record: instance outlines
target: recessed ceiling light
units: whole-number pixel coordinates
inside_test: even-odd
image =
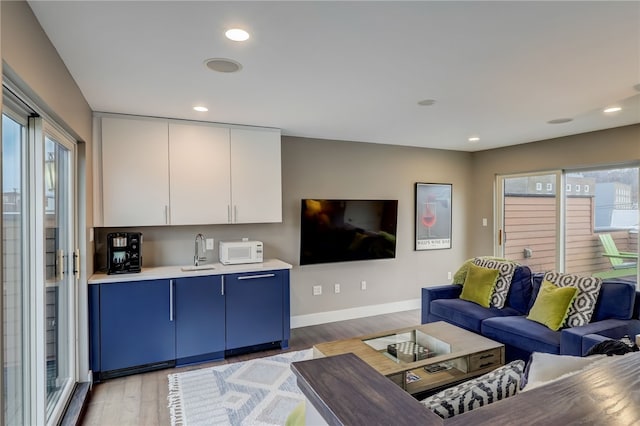
[[[434,105],[436,101],[433,99],[425,99],[418,102],[418,105],[423,106],[430,106]]]
[[[236,72],[242,69],[242,65],[236,61],[230,59],[220,58],[213,58],[205,60],[205,65],[211,70],[219,72],[227,73],[231,73]]]
[[[556,119],[553,119],[548,121],[547,123],[550,124],[562,124],[567,123],[573,121],[573,119],[571,118],[560,118]]]
[[[479,137],[475,136],[471,137],[470,138],[469,136],[468,141],[474,143],[479,141],[480,139]]]
[[[230,29],[225,32],[225,36],[229,39],[233,41],[244,41],[248,40],[250,36],[249,33],[244,30],[236,28],[232,29]]]
[[[612,113],[621,111],[623,109],[620,107],[609,107],[603,110],[604,113]]]
[[[207,112],[208,110],[208,108],[203,106],[195,106],[192,108],[196,111],[201,112]]]

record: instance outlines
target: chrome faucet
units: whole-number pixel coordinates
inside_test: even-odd
[[[196,235],[195,240],[194,266],[199,266],[200,262],[206,261],[208,259],[204,256],[205,250],[205,238],[203,234],[200,233]],[[199,244],[200,241],[200,246]]]

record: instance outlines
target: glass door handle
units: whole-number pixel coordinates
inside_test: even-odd
[[[64,270],[64,251],[60,249],[59,248],[56,252],[56,274],[55,281],[58,282],[63,280]]]

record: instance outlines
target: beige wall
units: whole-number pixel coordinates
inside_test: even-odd
[[[640,160],[640,124],[525,144],[504,148],[473,153],[472,200],[473,209],[469,210],[467,218],[469,232],[467,257],[493,254],[493,238],[496,231],[492,225],[494,206],[494,186],[496,175],[503,174],[531,172],[623,164],[638,164]],[[489,226],[485,228],[480,225],[483,217],[489,218]]]
[[[22,1],[0,1],[2,11],[1,18],[3,74],[7,76],[47,114],[51,117],[77,140],[81,143],[79,149],[81,163],[79,168],[82,175],[79,201],[83,207],[79,209],[81,225],[85,232],[78,236],[82,248],[86,248],[86,269],[93,270],[93,245],[88,243],[88,229],[93,226],[93,213],[92,191],[93,173],[91,161],[83,162],[83,158],[92,159],[92,111],[62,60],[39,24],[27,3]]]
[[[199,232],[219,240],[247,237],[264,241],[266,257],[279,258],[294,265],[291,275],[291,311],[293,316],[419,299],[421,286],[447,283],[447,272],[452,271],[466,258],[466,213],[469,207],[468,183],[470,179],[471,157],[470,153],[371,144],[284,137],[282,146],[283,208],[283,224],[158,227],[139,228],[144,234],[143,261],[145,266],[190,264],[193,258],[195,234]],[[399,199],[397,254],[396,259],[299,266],[300,203],[302,198]],[[414,186],[416,182],[453,183],[453,237],[451,250],[414,251]],[[100,261],[104,264],[104,242],[110,229],[101,229],[97,234]],[[312,285],[323,285],[323,296],[312,296]],[[341,283],[341,293],[333,294],[333,283]],[[368,290],[360,291],[361,280],[367,280]],[[217,249],[214,254],[217,261]]]
[[[21,89],[41,103],[50,115],[59,120],[73,136],[82,141],[90,141],[92,133],[91,110],[75,82],[53,46],[25,1],[3,1],[1,5],[2,9],[1,29],[2,33],[2,58],[6,68],[2,70],[12,78],[20,80]]]

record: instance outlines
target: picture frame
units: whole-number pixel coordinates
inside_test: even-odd
[[[427,250],[450,249],[451,245],[452,211],[452,184],[432,183],[415,183],[415,251]]]

